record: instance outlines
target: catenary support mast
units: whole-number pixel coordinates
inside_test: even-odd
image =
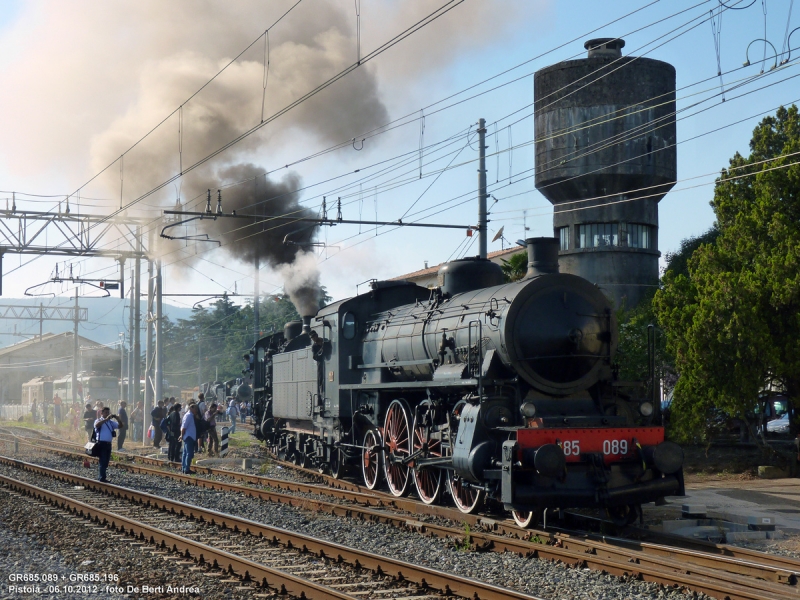
[[[488,247],[487,232],[487,187],[486,164],[486,149],[485,138],[486,130],[485,119],[481,118],[479,122],[478,135],[479,133],[479,159],[478,182],[479,216],[479,257],[483,259],[487,258]]]

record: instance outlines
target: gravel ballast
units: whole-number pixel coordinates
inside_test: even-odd
[[[328,540],[347,546],[499,585],[544,598],[586,598],[600,600],[665,598],[671,599],[686,598],[686,591],[631,579],[626,579],[586,569],[574,568],[558,563],[506,554],[461,551],[445,540],[427,537],[411,531],[400,530],[387,525],[325,515],[301,509],[261,501],[235,494],[203,489],[156,476],[133,474],[112,466],[108,476],[114,484],[170,498]],[[92,478],[96,477],[96,468],[85,469],[80,461],[36,453],[25,452],[18,458],[70,473]],[[1,467],[0,473],[20,473],[8,467]]]
[[[166,560],[152,553],[149,546],[135,543],[106,529],[91,525],[86,521],[70,519],[27,498],[0,488],[0,529],[2,536],[0,543],[0,598],[79,600],[134,598],[160,599],[175,598],[231,599],[252,597],[253,590],[238,590],[236,584],[223,583],[219,577],[210,577],[185,561]],[[39,581],[15,582],[11,580],[20,575],[38,577]]]

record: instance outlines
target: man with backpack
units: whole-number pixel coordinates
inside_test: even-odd
[[[196,441],[198,437],[198,425],[206,422],[200,417],[198,406],[192,402],[182,420],[179,440],[183,442],[182,465],[182,472],[185,474],[195,474],[191,469],[192,460],[194,455]]]
[[[110,407],[104,407],[101,412],[101,416],[94,423],[94,432],[99,450],[99,482],[107,482],[107,468],[110,461],[112,450],[112,442],[116,430],[125,427],[121,424],[118,415],[110,415]]]

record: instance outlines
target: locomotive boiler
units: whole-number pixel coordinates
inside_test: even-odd
[[[438,273],[439,286],[431,290],[403,281],[374,282],[369,292],[324,307],[316,314],[286,325],[284,331],[261,339],[255,345],[253,392],[257,434],[281,456],[324,469],[338,478],[352,468],[371,490],[384,483],[398,497],[413,489],[424,503],[436,503],[448,496],[463,513],[477,511],[487,499],[502,503],[521,525],[535,525],[546,508],[604,507],[615,521],[630,522],[640,513],[640,504],[683,493],[682,449],[665,438],[652,402],[615,377],[616,323],[611,304],[599,288],[578,276],[558,272],[558,239],[549,238],[528,239],[528,272],[522,280],[506,284],[500,267],[484,259],[464,259],[445,264]]]

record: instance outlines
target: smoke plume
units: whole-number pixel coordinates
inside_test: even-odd
[[[211,239],[220,242],[224,251],[233,258],[252,264],[257,258],[262,266],[267,263],[283,276],[285,290],[301,315],[316,314],[321,296],[320,278],[316,256],[308,250],[319,227],[313,223],[298,221],[303,218],[316,218],[317,214],[299,203],[298,189],[301,180],[293,173],[276,183],[263,175],[263,169],[251,164],[243,164],[221,169],[209,184],[212,194],[211,210],[216,211],[217,195],[212,185],[236,184],[222,190],[222,211],[227,214],[234,212],[240,215],[257,215],[267,218],[263,221],[227,218],[203,220],[197,230],[207,233]],[[206,190],[192,186],[188,191],[191,197],[202,196]],[[285,218],[268,219],[270,216],[280,216]]]
[[[290,297],[301,316],[314,315],[318,311],[321,298],[321,291],[319,274],[316,255],[310,252],[301,251],[297,254],[292,264],[282,266],[279,271],[284,281],[284,290]]]
[[[390,121],[390,108],[403,115],[409,107],[422,104],[451,83],[446,70],[451,64],[529,25],[548,0],[465,3],[372,62],[368,63],[198,169],[187,173],[188,168],[355,62],[357,46],[365,55],[433,10],[426,0],[382,0],[363,4],[358,47],[352,1],[320,0],[301,3],[269,33],[269,72],[265,87],[266,44],[257,43],[198,94],[187,100],[281,14],[294,5],[294,0],[216,2],[209,0],[119,0],[112,3],[99,0],[32,0],[19,4],[19,17],[0,34],[0,74],[7,88],[18,91],[0,98],[0,127],[13,144],[0,145],[0,161],[6,169],[30,179],[30,187],[38,190],[43,179],[70,191],[92,178],[82,195],[95,200],[82,207],[105,215],[182,172],[181,182],[139,203],[128,216],[157,218],[163,208],[173,208],[177,195],[187,211],[205,208],[205,189],[213,189],[212,210],[216,205],[216,189],[223,189],[223,210],[316,216],[298,203],[299,174],[279,179],[258,177],[246,184],[224,187],[323,148],[357,136]],[[307,244],[314,240],[315,228],[289,222],[269,222],[258,228],[238,218],[195,221],[191,233],[204,233],[222,242],[228,255],[251,264],[256,256],[282,274],[301,314],[316,304],[319,277]],[[173,274],[185,264],[196,266],[211,244],[162,240],[160,248]],[[150,133],[146,133],[179,106],[183,108]],[[118,162],[118,158],[146,134],[146,139]]]

